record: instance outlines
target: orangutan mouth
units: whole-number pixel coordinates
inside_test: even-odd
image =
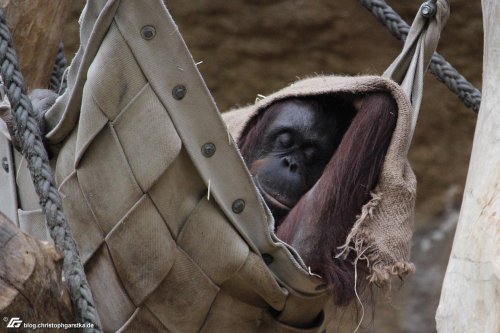
[[[289,211],[293,205],[291,205],[288,203],[282,201],[277,198],[278,196],[273,194],[273,192],[269,190],[259,181],[257,176],[254,176],[254,181],[257,187],[267,203],[272,205],[281,210]]]

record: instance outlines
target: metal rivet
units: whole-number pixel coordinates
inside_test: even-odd
[[[201,150],[203,155],[208,158],[214,155],[216,151],[216,147],[215,144],[211,143],[205,143],[202,147],[202,149]]]
[[[156,34],[156,31],[154,26],[146,25],[141,30],[141,36],[146,40],[150,40],[154,38]]]
[[[2,166],[6,173],[7,172],[8,174],[9,170],[9,166],[8,162],[7,157],[4,157],[2,160]]]
[[[263,255],[262,253],[262,257],[264,261],[266,264],[267,265],[271,264],[274,260],[273,256],[269,255],[271,254],[264,253]]]
[[[176,100],[180,100],[184,98],[186,94],[187,90],[185,86],[183,85],[178,85],[173,88],[172,93],[173,96]]]
[[[239,214],[244,211],[245,205],[245,201],[241,199],[238,199],[234,201],[232,205],[232,210],[235,214]]]
[[[435,1],[430,0],[422,5],[421,10],[422,15],[426,18],[431,18],[435,16],[437,10],[436,6]]]

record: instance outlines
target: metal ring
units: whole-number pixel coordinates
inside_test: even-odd
[[[215,154],[216,150],[216,145],[210,142],[208,143],[206,143],[203,145],[201,150],[203,155],[204,156],[208,158],[212,157]]]
[[[154,38],[156,34],[156,30],[154,26],[149,25],[145,25],[141,30],[141,36],[146,40],[150,40]]]
[[[428,1],[424,3],[421,7],[421,12],[422,16],[428,19],[432,18],[436,15],[437,9],[437,0],[428,0]]]
[[[187,92],[187,88],[183,85],[178,85],[174,87],[172,91],[172,96],[173,94],[174,99],[179,100],[183,99],[185,96]]]
[[[7,158],[8,157],[3,157],[2,162],[2,168],[3,168],[5,172],[9,173],[9,164]]]
[[[238,199],[234,201],[232,205],[232,210],[235,214],[239,214],[242,213],[245,208],[245,201],[242,199]]]

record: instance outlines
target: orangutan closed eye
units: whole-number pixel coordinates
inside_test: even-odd
[[[313,100],[309,101],[291,99],[273,105],[264,113],[255,130],[258,134],[258,142],[253,150],[250,146],[242,146],[242,151],[249,166],[255,182],[272,212],[278,224],[299,200],[314,184],[318,179],[335,148],[337,122],[333,113],[322,112],[320,105]],[[319,117],[318,113],[324,115]],[[260,131],[257,127],[262,127]]]
[[[353,258],[342,259],[336,258],[339,246],[343,245],[362,207],[370,198],[370,194],[377,182],[397,119],[397,110],[395,101],[389,94],[380,92],[359,96],[324,96],[288,99],[274,103],[249,122],[239,141],[240,149],[258,188],[275,218],[277,237],[295,248],[313,272],[323,277],[330,289],[337,305],[346,305],[354,296],[354,273]],[[362,274],[364,268],[357,265]]]

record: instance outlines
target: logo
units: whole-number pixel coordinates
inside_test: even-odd
[[[21,326],[22,322],[23,321],[19,319],[21,318],[16,317],[12,317],[14,318],[11,318],[7,325],[7,328],[19,328]]]

